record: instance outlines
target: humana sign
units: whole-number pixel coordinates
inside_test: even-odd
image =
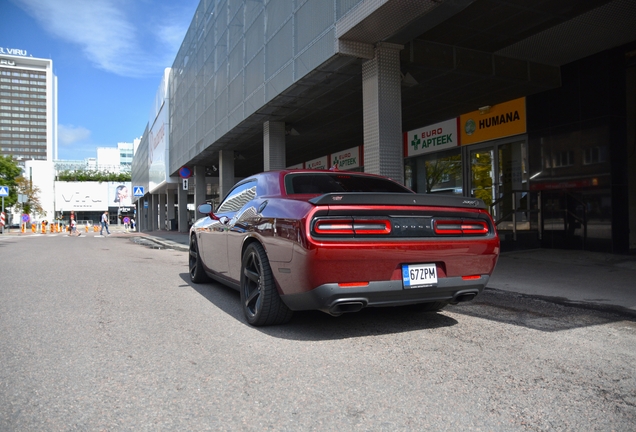
[[[479,128],[481,129],[488,128],[493,126],[497,126],[497,125],[520,120],[519,112],[515,110],[514,112],[510,112],[485,119],[479,120]]]

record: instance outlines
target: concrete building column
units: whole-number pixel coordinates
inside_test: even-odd
[[[166,228],[166,194],[159,194],[158,197],[159,203],[158,207],[159,217],[159,224],[158,229],[161,230],[165,230]]]
[[[166,209],[167,219],[169,223],[173,220],[175,219],[175,190],[173,189],[168,189],[166,192],[166,199],[167,203],[166,204],[167,208]],[[175,227],[170,225],[169,229],[175,229]]]
[[[140,219],[139,223],[141,223],[140,230],[149,231],[149,215],[148,217],[150,201],[151,196],[147,193],[142,200],[141,207]],[[148,203],[148,207],[146,207],[146,203]]]
[[[206,199],[206,191],[207,187],[205,177],[206,170],[204,166],[198,165],[194,167],[194,174],[193,176],[195,184],[194,185],[194,209],[196,214],[196,208],[201,204],[205,203]],[[195,219],[197,218],[195,214]]]
[[[219,189],[220,201],[224,198],[230,190],[234,184],[235,177],[234,162],[234,151],[224,150],[219,151]]]
[[[146,217],[146,210],[144,207],[144,203],[147,197],[148,196],[144,196],[139,198],[137,202],[137,212],[135,216],[136,226],[136,230],[140,232],[145,231]]]
[[[264,171],[278,170],[286,168],[285,135],[285,122],[276,122],[268,121],[263,124],[264,140]]]
[[[150,199],[148,217],[148,227],[149,231],[153,231],[157,230],[158,203],[158,199],[157,194],[151,194]]]
[[[152,202],[152,195],[150,194],[146,194],[144,198],[145,203],[147,203],[147,207],[146,208],[144,203],[144,221],[143,226],[145,231],[150,231],[150,226],[151,218],[150,213]]]
[[[629,246],[630,251],[636,249],[636,154],[632,150],[627,159],[627,192],[628,200],[627,204],[628,208]],[[627,148],[633,149],[636,148],[636,99],[633,97],[629,97],[626,102],[627,134]],[[627,90],[626,94],[631,95],[636,94],[636,67],[626,67],[627,85]]]
[[[399,54],[403,46],[389,43],[379,43],[375,49],[375,57],[364,62],[362,66],[364,148],[364,160],[365,172],[387,176],[404,185],[401,108],[401,82]]]
[[[183,233],[188,232],[189,228],[188,213],[187,205],[188,199],[188,191],[183,189],[182,185],[180,183],[178,190],[177,196],[178,200],[178,231]]]

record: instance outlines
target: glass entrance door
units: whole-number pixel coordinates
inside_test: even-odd
[[[516,219],[517,229],[528,229],[527,213],[520,211],[528,207],[526,192],[528,187],[525,157],[525,142],[521,141],[503,144],[497,146],[498,153],[497,194],[499,198],[499,202],[497,206],[498,215],[498,219],[503,218],[512,224],[512,213],[516,212]]]
[[[494,186],[495,182],[495,156],[494,147],[490,146],[485,148],[470,150],[470,168],[471,172],[470,179],[471,184],[469,189],[472,196],[483,200],[489,208],[496,199]]]
[[[525,140],[519,141],[499,142],[491,144],[468,147],[466,156],[470,162],[467,190],[469,190],[471,196],[482,199],[489,208],[495,221],[503,219],[512,219],[512,212],[523,207],[524,193],[528,187]]]

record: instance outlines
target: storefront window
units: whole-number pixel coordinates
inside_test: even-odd
[[[611,130],[608,124],[599,121],[594,123],[576,124],[551,129],[535,137],[534,145],[530,146],[531,167],[535,167],[531,179],[531,189],[542,192],[544,226],[543,245],[548,247],[575,248],[602,251],[612,251],[612,205],[611,172],[608,143],[611,139]]]
[[[438,193],[462,195],[462,176],[461,149],[457,148],[452,150],[426,154],[415,158],[411,158],[406,161],[405,174],[406,186],[419,193]]]

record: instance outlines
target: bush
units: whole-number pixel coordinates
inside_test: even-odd
[[[119,173],[105,172],[94,170],[66,170],[58,173],[57,177],[58,181],[79,181],[81,182],[86,181],[109,182],[131,182],[131,173]]]

